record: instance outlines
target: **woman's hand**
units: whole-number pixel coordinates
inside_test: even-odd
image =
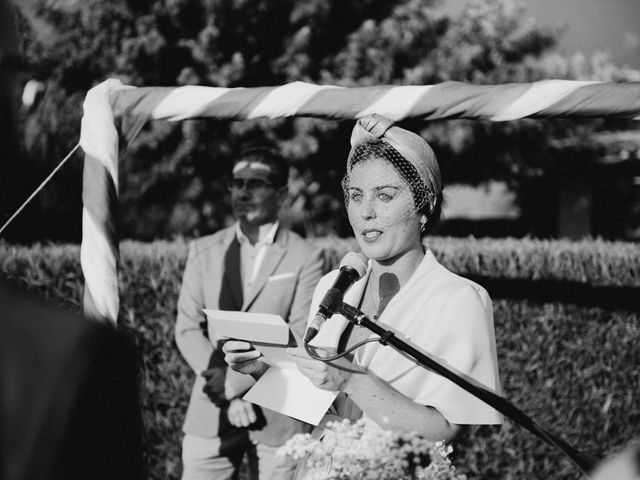
[[[251,403],[236,397],[235,399],[231,400],[228,407],[227,415],[231,425],[238,427],[247,427],[255,422],[257,418],[253,405]]]
[[[354,373],[358,371],[352,363],[345,359],[341,359],[331,363],[315,360],[309,357],[303,349],[299,348],[289,348],[287,352],[290,359],[296,362],[299,371],[309,378],[314,385],[322,389],[333,391],[343,391]]]
[[[259,378],[270,366],[261,360],[262,354],[257,350],[253,346],[250,342],[235,340],[228,340],[223,345],[222,350],[225,354],[225,360],[232,369],[241,373],[252,375],[255,378]]]

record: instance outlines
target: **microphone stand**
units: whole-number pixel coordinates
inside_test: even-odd
[[[384,345],[389,345],[398,351],[412,357],[424,368],[428,369],[446,378],[522,426],[549,444],[565,453],[581,471],[588,476],[593,470],[597,463],[597,459],[588,454],[579,451],[557,436],[545,430],[531,418],[504,398],[485,388],[467,380],[397,337],[390,331],[373,322],[358,309],[343,302],[336,310],[354,324],[368,329],[380,337],[378,342]]]

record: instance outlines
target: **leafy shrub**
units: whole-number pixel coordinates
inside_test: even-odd
[[[638,310],[612,305],[583,306],[568,302],[494,296],[496,336],[504,396],[544,426],[578,448],[600,456],[640,435],[640,321]],[[120,290],[121,294],[120,326],[134,337],[141,350],[141,400],[145,421],[146,462],[149,479],[179,478],[181,426],[193,377],[174,344],[173,335],[177,299],[187,251],[186,241],[144,243],[122,242],[121,246]],[[637,289],[640,295],[640,247],[634,244],[593,241],[574,242],[502,239],[486,240],[433,237],[428,240],[437,257],[451,270],[473,277],[531,280],[540,285],[550,281],[565,280],[598,287]],[[521,427],[507,420],[501,429],[483,427],[471,429],[456,450],[455,465],[471,478],[578,479],[579,472],[566,458]],[[0,276],[11,279],[68,308],[77,310],[81,304],[82,278],[78,245],[38,245],[23,248],[0,243]],[[347,251],[357,249],[354,239],[325,238],[312,240],[324,248],[327,267],[335,266]]]
[[[638,312],[556,303],[532,302],[525,300],[500,299],[494,302],[495,328],[503,395],[543,426],[562,437],[577,448],[601,458],[610,450],[640,436],[640,394],[637,387],[640,377],[640,353],[636,347],[640,339],[640,320]],[[565,457],[519,426],[507,420],[498,433],[487,427],[479,428],[466,437],[458,450],[464,451],[456,463],[472,478],[580,479],[579,472]]]
[[[625,286],[640,287],[640,246],[634,243],[597,240],[570,241],[566,240],[546,240],[505,238],[501,239],[486,239],[446,237],[429,237],[426,242],[441,263],[454,272],[467,276],[478,276],[508,279],[547,280],[564,280],[598,286]],[[323,247],[332,265],[337,265],[346,252],[358,249],[355,239],[324,238],[313,240]]]

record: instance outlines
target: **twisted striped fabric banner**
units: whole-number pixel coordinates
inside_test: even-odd
[[[411,118],[434,120],[459,118],[504,121],[526,118],[572,117],[579,118],[606,116],[640,119],[640,83],[619,83],[549,80],[526,84],[511,84],[478,86],[454,82],[423,86],[402,86],[344,87],[296,82],[277,87],[229,88],[193,86],[132,88],[112,78],[91,89],[85,100],[80,143],[85,153],[83,188],[83,236],[81,248],[81,262],[85,280],[84,308],[87,315],[116,323],[119,304],[117,276],[118,252],[117,224],[118,158],[118,133],[128,142],[148,120],[178,121],[195,118],[209,118],[221,120],[241,120],[262,117],[272,118],[302,116],[332,119],[356,119],[370,113],[379,113],[395,120]]]

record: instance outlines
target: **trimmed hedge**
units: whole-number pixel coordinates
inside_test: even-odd
[[[600,457],[640,434],[640,322],[638,310],[614,304],[599,305],[597,296],[589,306],[564,301],[496,295],[490,290],[494,300],[496,335],[504,396],[554,433],[558,433],[576,447]],[[180,429],[193,377],[172,341],[176,302],[187,250],[187,241],[145,243],[125,242],[121,243],[121,302],[120,325],[136,339],[141,351],[142,405],[145,421],[146,462],[149,479],[180,478]],[[627,289],[640,295],[640,247],[636,244],[589,241],[575,242],[502,239],[485,240],[433,237],[428,243],[445,266],[465,276],[514,281],[527,281],[539,286],[559,281],[612,290]],[[471,478],[577,479],[581,475],[565,457],[519,426],[509,421],[499,430],[486,427],[471,430],[458,448],[456,463]],[[11,279],[70,309],[80,308],[82,284],[78,246],[38,245],[31,247],[18,247],[0,243],[0,276]],[[325,238],[312,240],[324,249],[327,267],[336,265],[346,252],[357,248],[354,239]]]

